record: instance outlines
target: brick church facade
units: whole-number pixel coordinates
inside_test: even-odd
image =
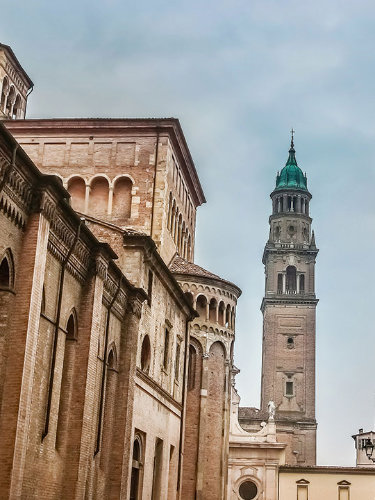
[[[317,252],[309,214],[310,195],[291,146],[289,174],[281,172],[273,193],[270,237],[265,249],[266,290],[262,305],[264,321],[262,392],[261,409],[240,408],[234,381],[237,370],[233,363],[237,301],[242,293],[239,287],[194,263],[196,211],[206,200],[180,124],[177,119],[25,119],[27,99],[34,86],[9,46],[0,44],[0,323],[0,497],[16,499],[245,500],[276,500],[281,483],[289,500],[307,492],[309,480],[300,478],[301,467],[315,467],[315,311],[314,266]],[[347,479],[338,486],[346,493]],[[297,184],[291,185],[291,174]]]

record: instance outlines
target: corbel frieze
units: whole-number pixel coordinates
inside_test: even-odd
[[[6,217],[8,217],[15,225],[17,228],[24,229],[26,222],[27,217],[25,213],[10,199],[4,191],[0,195],[0,211],[2,211]]]

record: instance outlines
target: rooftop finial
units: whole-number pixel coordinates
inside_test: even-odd
[[[292,127],[291,132],[291,149],[294,149],[294,137],[295,131]]]

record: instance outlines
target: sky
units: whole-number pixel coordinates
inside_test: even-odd
[[[319,253],[316,266],[317,320],[317,387],[318,463],[322,465],[355,465],[354,443],[351,437],[362,426],[366,431],[374,427],[375,411],[374,259],[375,251],[375,98],[375,5],[373,1],[326,1],[182,0],[175,2],[156,0],[86,0],[55,2],[44,0],[0,0],[0,41],[11,46],[36,86],[29,99],[28,117],[178,117],[182,124],[208,202],[198,209],[195,262],[240,286],[243,291],[237,309],[235,364],[242,370],[236,379],[242,406],[259,406],[260,392],[262,316],[259,309],[264,291],[263,249],[268,236],[271,202],[269,196],[274,187],[276,172],[284,166],[288,155],[291,126],[295,129],[296,158],[302,170],[307,172],[309,188],[312,194],[311,211]]]

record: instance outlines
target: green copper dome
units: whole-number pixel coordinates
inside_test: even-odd
[[[291,146],[289,152],[289,156],[285,166],[277,175],[276,182],[276,190],[283,189],[298,189],[307,191],[307,177],[303,173],[297,163],[295,155],[294,143],[292,137]]]

